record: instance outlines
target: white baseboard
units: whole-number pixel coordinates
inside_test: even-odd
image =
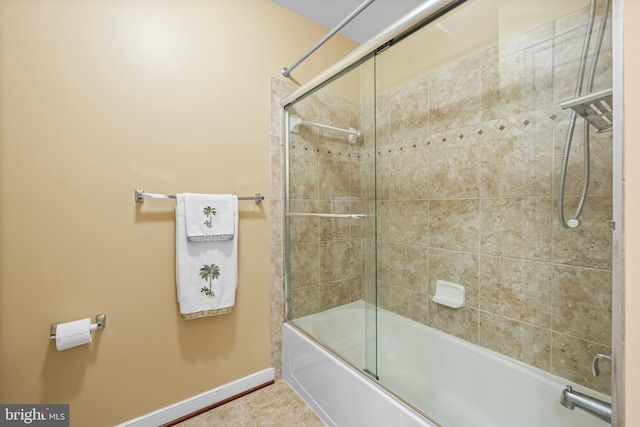
[[[274,380],[274,369],[270,368],[263,371],[258,372],[187,399],[160,409],[148,414],[115,426],[116,427],[156,427],[197,411],[201,409],[242,393],[253,388]]]

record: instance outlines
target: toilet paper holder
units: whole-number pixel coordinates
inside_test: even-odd
[[[91,324],[93,330],[95,326],[95,329],[101,329],[105,327],[106,325],[106,316],[105,312],[100,314],[96,315],[96,323]],[[57,326],[64,322],[57,322],[51,324],[50,333],[50,339],[56,339]]]

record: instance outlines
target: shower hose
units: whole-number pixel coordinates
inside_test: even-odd
[[[579,218],[583,210],[588,190],[590,177],[590,168],[589,125],[585,120],[584,135],[584,168],[582,192],[577,208],[572,218],[565,222],[564,213],[564,195],[568,162],[577,116],[576,111],[572,110],[564,149],[560,174],[558,198],[558,218],[561,225],[566,228],[577,228],[581,223]],[[575,98],[581,96],[590,42],[593,30],[596,5],[596,0],[591,0],[589,15],[580,62],[575,94]],[[596,41],[586,90],[587,94],[592,92],[598,60],[604,36],[608,14],[610,0],[604,0],[600,25]]]

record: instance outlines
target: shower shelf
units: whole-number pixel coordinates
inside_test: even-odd
[[[597,92],[595,92],[572,99],[561,103],[562,109],[572,109],[586,120],[595,128],[597,133],[601,133],[611,131],[613,123],[612,89],[607,89]]]

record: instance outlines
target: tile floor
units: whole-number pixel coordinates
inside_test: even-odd
[[[175,427],[271,427],[324,427],[325,425],[286,382],[279,380],[273,384],[178,424]]]

